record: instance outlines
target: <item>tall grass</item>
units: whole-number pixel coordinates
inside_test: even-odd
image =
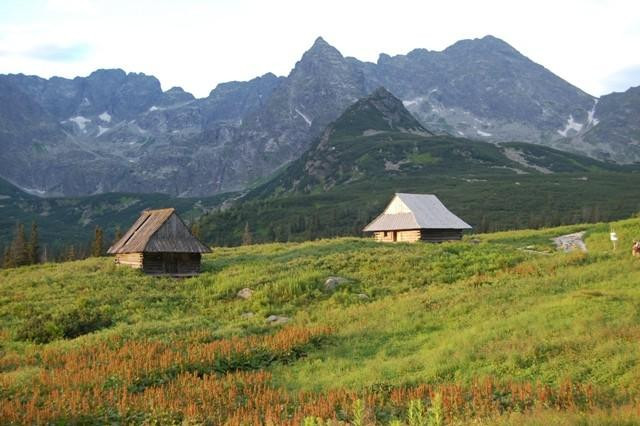
[[[204,259],[204,274],[185,280],[148,277],[101,259],[20,268],[0,272],[0,417],[3,423],[143,423],[200,422],[216,424],[312,424],[360,423],[365,424],[432,424],[477,421],[500,424],[554,420],[564,415],[573,423],[592,415],[603,420],[607,413],[629,420],[638,414],[636,402],[640,394],[640,315],[640,261],[626,249],[640,234],[640,219],[612,223],[478,235],[457,243],[388,245],[355,238],[219,249]],[[54,334],[51,343],[37,343],[20,333],[33,317],[71,320],[80,307],[108,314],[109,321],[73,334]],[[585,229],[589,253],[555,253],[550,237]],[[292,324],[284,330],[265,321],[270,314],[290,316]],[[323,282],[330,275],[349,279],[336,289],[326,289]],[[248,286],[255,292],[249,300],[237,298],[237,291]],[[612,226],[621,239],[615,252],[608,237]]]

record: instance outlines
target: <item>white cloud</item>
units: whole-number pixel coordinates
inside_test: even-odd
[[[271,71],[279,75],[286,74],[319,34],[346,55],[375,62],[379,53],[400,54],[418,48],[441,50],[459,39],[479,37],[489,34],[502,38],[524,54],[586,91],[598,95],[607,90],[606,78],[617,71],[635,65],[633,55],[640,41],[640,12],[640,2],[619,0],[609,1],[590,0],[544,1],[526,3],[495,0],[446,2],[427,0],[397,2],[328,0],[320,2],[286,0],[271,2],[243,0],[140,1],[48,0],[44,7],[31,6],[19,11],[17,2],[9,12],[9,6],[0,5],[0,55],[0,72],[22,72],[44,76],[59,75],[70,77],[89,74],[95,68],[116,67],[157,76],[165,88],[181,86],[199,96],[206,96],[217,83],[232,80],[245,80]],[[56,62],[20,55],[42,45],[70,46],[87,45],[92,54],[74,63]]]

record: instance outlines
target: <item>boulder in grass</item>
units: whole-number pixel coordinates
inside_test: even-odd
[[[265,320],[271,325],[277,325],[286,323],[290,321],[290,318],[283,316],[275,315],[271,315]]]
[[[358,299],[364,301],[369,300],[370,298],[369,296],[363,293],[359,293],[361,294],[357,294]]]
[[[335,276],[331,276],[326,279],[326,280],[324,284],[324,288],[329,291],[333,290],[339,286],[345,283],[349,282],[349,279],[343,277]]]
[[[244,288],[237,292],[237,297],[242,299],[247,300],[251,298],[253,294],[253,290],[249,288]]]

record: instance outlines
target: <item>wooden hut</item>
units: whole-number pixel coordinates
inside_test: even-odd
[[[419,241],[438,242],[461,239],[463,230],[472,228],[469,225],[449,211],[435,195],[429,194],[418,194],[396,193],[393,199],[382,213],[364,228],[364,232],[373,232],[375,240],[383,242],[414,242]]]
[[[200,272],[201,254],[212,251],[196,238],[172,208],[154,210],[145,210],[122,238],[109,248],[108,253],[115,254],[115,263],[121,265],[125,265],[142,270],[146,273],[155,275],[188,276],[196,275]]]

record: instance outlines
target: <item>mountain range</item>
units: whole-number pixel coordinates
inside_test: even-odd
[[[395,95],[415,118],[414,129],[421,131],[495,143],[516,141],[534,143],[613,162],[630,163],[640,160],[640,87],[596,99],[533,62],[503,41],[489,35],[481,39],[463,40],[439,52],[417,49],[405,55],[381,55],[376,63],[364,62],[345,56],[319,37],[285,78],[267,74],[249,81],[219,84],[206,98],[197,99],[177,86],[164,92],[156,77],[115,70],[98,70],[87,77],[46,79],[19,74],[0,75],[0,176],[32,194],[47,196],[77,196],[110,192],[164,193],[179,197],[202,196],[254,187],[278,169],[300,157],[345,110],[380,87]]]
[[[384,88],[379,88],[349,107],[318,136],[303,155],[279,170],[269,180],[257,185],[223,209],[213,209],[200,220],[200,229],[205,240],[218,245],[239,244],[247,227],[254,232],[255,241],[280,241],[303,240],[340,235],[361,235],[363,227],[383,209],[395,192],[435,193],[449,207],[473,226],[475,232],[598,221],[628,217],[637,211],[637,187],[640,183],[640,166],[606,162],[536,144],[517,142],[493,143],[431,132],[408,111],[403,102]]]
[[[360,235],[363,226],[382,209],[395,191],[438,193],[439,197],[479,231],[524,227],[532,227],[627,217],[637,210],[636,194],[640,179],[640,167],[606,162],[534,144],[515,142],[494,143],[435,133],[426,128],[408,111],[403,102],[382,86],[348,107],[342,114],[323,129],[302,155],[252,187],[241,192],[220,194],[208,197],[176,197],[165,194],[111,193],[71,197],[39,197],[25,192],[0,178],[0,247],[10,241],[16,222],[28,223],[35,221],[40,225],[42,242],[47,246],[49,255],[61,255],[71,243],[81,249],[97,225],[104,229],[108,239],[132,222],[143,208],[174,206],[183,217],[198,228],[205,241],[218,245],[238,245],[247,226],[257,242],[300,240],[339,235]]]

